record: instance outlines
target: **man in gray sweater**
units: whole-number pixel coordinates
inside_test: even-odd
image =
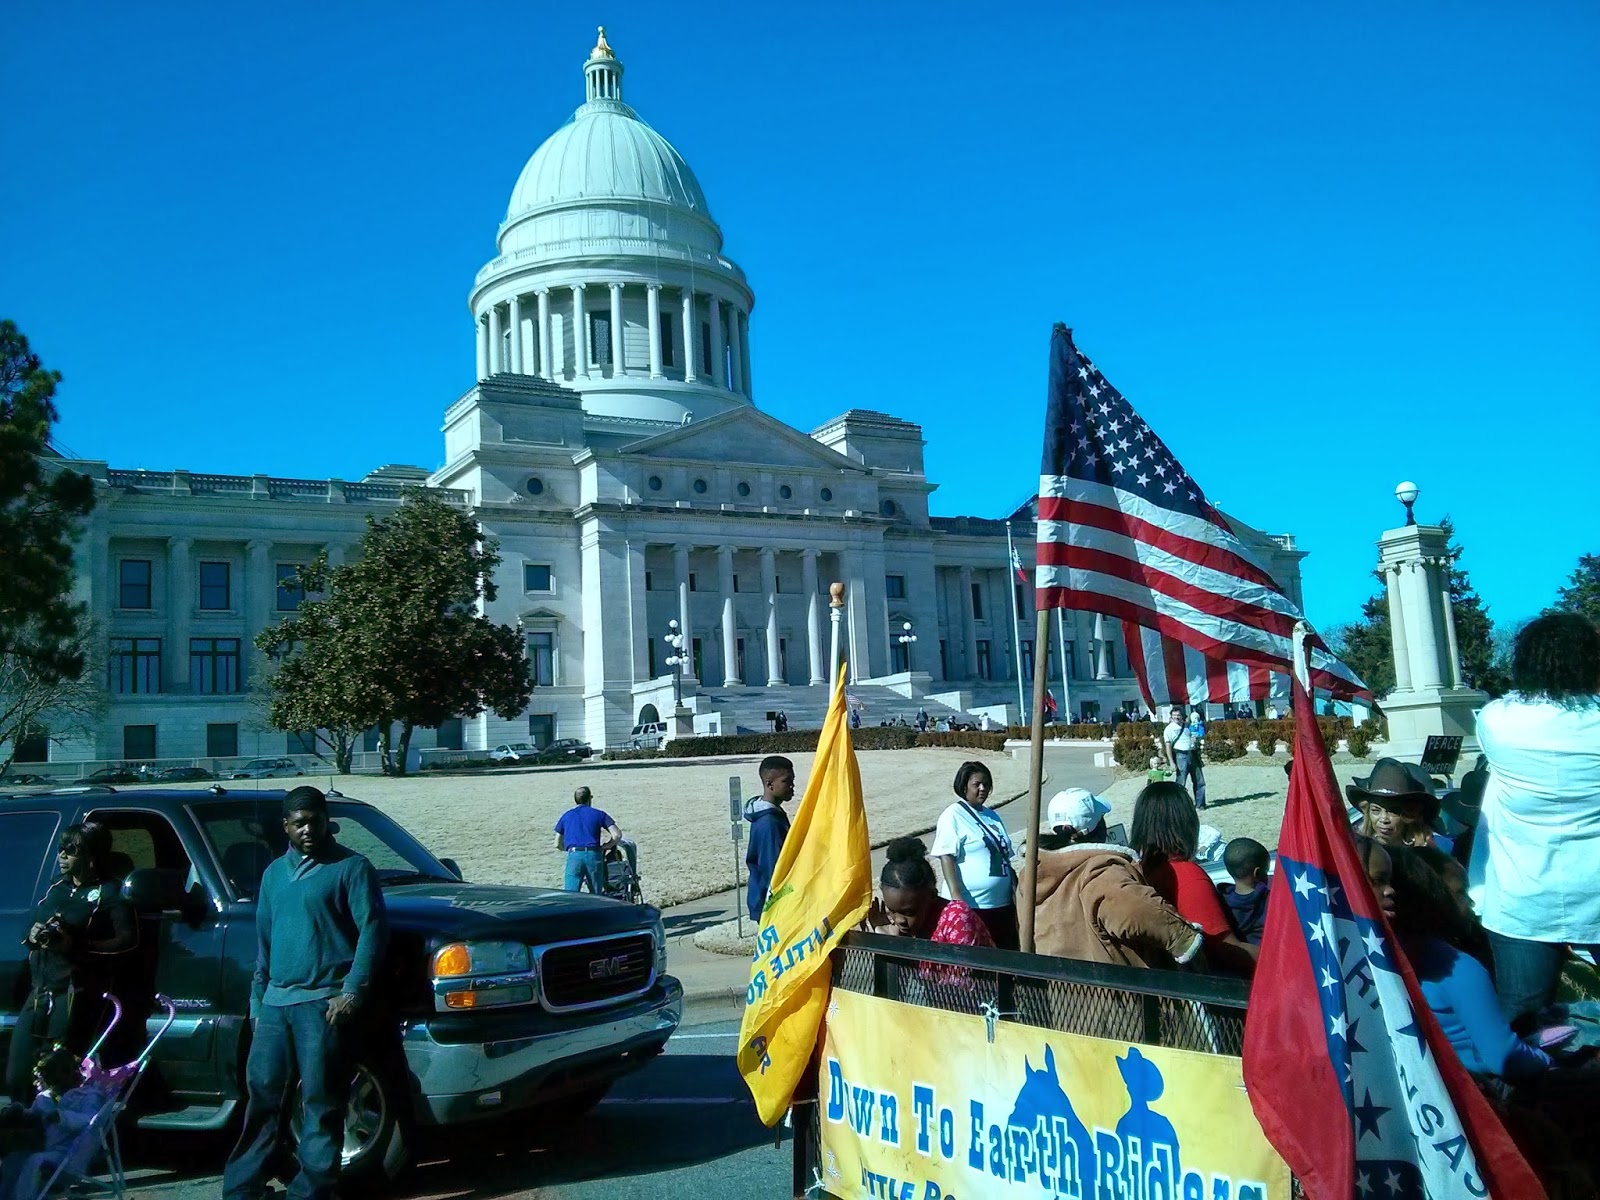
[[[265,870],[257,902],[258,953],[250,1003],[253,1034],[246,1070],[248,1099],[243,1131],[222,1175],[225,1200],[256,1200],[263,1195],[284,1127],[283,1110],[287,1091],[297,1076],[300,1084],[299,1173],[289,1187],[290,1200],[328,1200],[334,1193],[341,1157],[350,1067],[347,1044],[350,1024],[370,989],[386,936],[385,907],[376,872],[366,858],[335,843],[330,829],[326,798],[320,790],[305,785],[288,792],[282,808],[289,848]]]

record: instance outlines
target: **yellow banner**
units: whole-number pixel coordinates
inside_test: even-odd
[[[738,1064],[762,1120],[770,1127],[782,1117],[815,1052],[829,992],[829,955],[842,933],[857,925],[871,902],[871,863],[860,776],[846,721],[845,668],[842,664],[805,793],[779,855],[762,915],[741,1028]]]
[[[875,1200],[975,1200],[991,1198],[1105,1200],[1289,1200],[1289,1172],[1256,1123],[1241,1081],[1241,1059],[1124,1043],[1003,1022],[991,1024],[984,1019],[841,991],[832,994],[821,1071],[821,1190],[840,1198],[871,1197]]]

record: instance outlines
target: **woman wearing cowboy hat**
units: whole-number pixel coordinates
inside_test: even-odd
[[[1407,765],[1390,758],[1378,760],[1370,777],[1346,785],[1347,800],[1365,815],[1362,832],[1386,846],[1421,846],[1436,845],[1432,825],[1439,813],[1440,803],[1420,770],[1414,773]]]

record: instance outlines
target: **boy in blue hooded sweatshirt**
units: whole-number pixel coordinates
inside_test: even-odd
[[[783,808],[794,796],[795,776],[793,763],[784,756],[768,756],[762,760],[758,772],[763,788],[762,795],[746,800],[744,816],[750,827],[746,863],[748,871],[747,900],[749,917],[759,924],[770,886],[773,871],[790,826],[789,818]]]

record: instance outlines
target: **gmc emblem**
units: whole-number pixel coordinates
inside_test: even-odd
[[[596,980],[616,977],[625,971],[627,964],[627,955],[619,955],[608,958],[594,959],[589,962],[588,972],[590,980]]]

